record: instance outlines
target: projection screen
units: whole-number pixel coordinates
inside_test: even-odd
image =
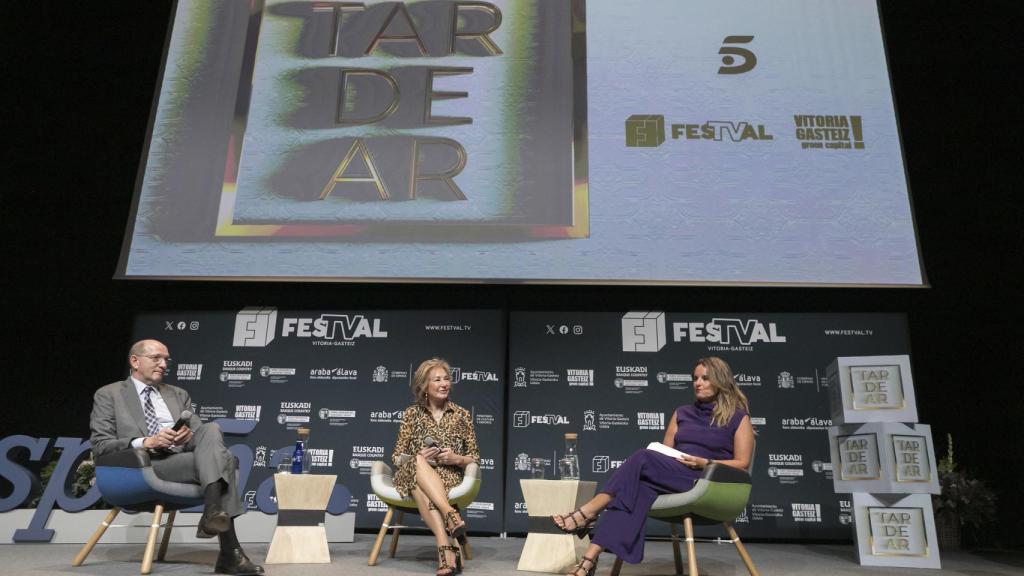
[[[925,285],[876,0],[616,0],[532,0],[380,2],[245,0],[214,2],[180,0],[174,8],[146,146],[117,274],[121,278],[848,286],[920,286]]]

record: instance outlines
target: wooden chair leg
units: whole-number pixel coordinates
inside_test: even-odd
[[[394,558],[396,553],[398,541],[400,536],[400,526],[404,518],[404,510],[399,509],[394,523],[395,525],[392,529],[392,535],[389,550],[389,557]]]
[[[158,561],[164,561],[170,538],[171,533],[176,515],[176,509],[168,513],[167,521],[166,521],[157,558]]]
[[[683,518],[684,533],[687,551],[688,561],[689,576],[699,576],[695,553],[695,547],[692,517],[687,516]]]
[[[369,556],[368,563],[369,566],[375,566],[383,543],[384,538],[394,513],[394,507],[389,506],[384,518],[376,539]]]
[[[144,575],[150,574],[155,553],[157,536],[163,514],[164,507],[158,503],[154,508],[152,522],[149,531],[140,573]]]
[[[472,549],[469,542],[468,536],[467,534],[465,543],[461,544],[462,550],[462,555],[464,560],[473,560]]]
[[[621,558],[617,557],[614,563],[611,571],[610,576],[619,576],[623,561]]]
[[[114,507],[97,527],[93,534],[90,538],[83,546],[76,557],[72,560],[72,566],[76,567],[82,565],[96,544],[98,542],[121,510],[119,507]]]
[[[732,541],[736,547],[737,551],[751,576],[760,576],[754,564],[733,527],[730,523],[723,523]]]
[[[679,575],[683,574],[682,556],[680,546],[680,540],[678,532],[678,527],[675,522],[671,522],[670,524],[672,544],[675,568],[675,574]]]

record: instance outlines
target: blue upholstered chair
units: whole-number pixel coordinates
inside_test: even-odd
[[[403,498],[394,486],[392,469],[381,460],[373,464],[371,471],[371,489],[378,498],[387,504],[388,508],[368,560],[368,565],[372,566],[376,565],[386,532],[392,529],[392,537],[389,553],[390,558],[395,556],[400,530],[408,527],[400,525],[405,513],[419,514],[417,505],[411,497]],[[465,510],[473,501],[479,492],[481,485],[481,472],[478,464],[474,462],[468,465],[465,469],[463,481],[448,492],[449,502],[456,510]],[[463,554],[466,559],[472,559],[472,553],[467,540],[463,547]]]
[[[73,560],[72,566],[80,566],[122,509],[134,512],[152,512],[153,514],[141,567],[141,574],[150,574],[155,554],[156,560],[164,560],[177,511],[204,505],[204,488],[197,484],[170,482],[157,477],[152,468],[149,453],[144,449],[130,449],[96,458],[96,483],[104,500],[114,506]],[[246,435],[255,427],[256,422],[227,419],[219,419],[214,422],[219,425],[224,435]],[[164,512],[168,513],[160,548],[156,555],[156,540]]]
[[[197,484],[171,482],[157,478],[151,466],[150,457],[145,449],[130,449],[96,458],[96,482],[104,499],[114,506],[72,562],[72,567],[81,565],[122,509],[152,512],[153,517],[141,566],[141,574],[150,574],[152,566],[158,533],[164,512],[169,512],[157,560],[164,560],[177,510],[203,505],[203,488]]]

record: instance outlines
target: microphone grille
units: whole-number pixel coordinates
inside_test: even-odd
[[[181,412],[180,417],[182,419],[188,420],[189,419],[193,416],[193,414],[190,410],[186,409]]]

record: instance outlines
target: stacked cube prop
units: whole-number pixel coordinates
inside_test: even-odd
[[[833,426],[828,430],[835,492],[853,494],[853,516],[860,564],[871,566],[941,568],[930,495],[940,493],[930,426],[917,423],[917,413],[909,355],[888,356],[838,357],[827,369],[831,398]]]

